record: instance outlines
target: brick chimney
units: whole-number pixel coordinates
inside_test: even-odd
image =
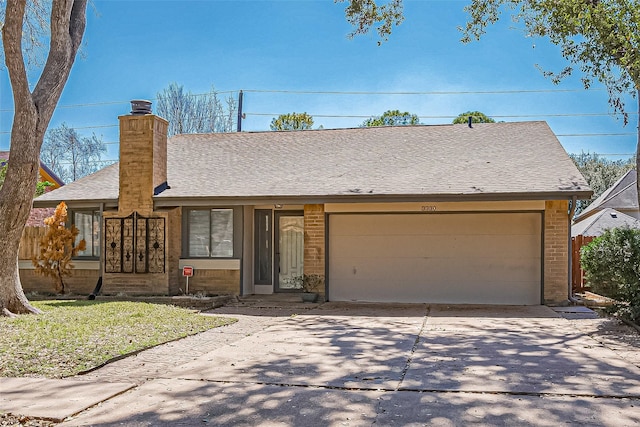
[[[125,216],[135,211],[143,215],[150,215],[153,211],[153,196],[167,188],[167,135],[168,121],[151,113],[151,102],[138,100],[131,101],[132,110],[130,115],[119,116],[120,128],[119,200],[118,205],[118,214]]]

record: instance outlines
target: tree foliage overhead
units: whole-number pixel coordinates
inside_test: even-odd
[[[305,112],[301,113],[297,113],[293,112],[293,113],[282,114],[272,120],[269,128],[273,131],[307,130],[312,129],[314,122],[313,117]]]
[[[230,132],[234,130],[237,113],[237,102],[231,95],[222,102],[217,91],[212,87],[211,91],[203,94],[195,94],[185,90],[183,86],[172,82],[167,88],[157,94],[157,114],[169,121],[168,136],[179,134],[197,133]]]
[[[625,160],[609,160],[594,153],[583,153],[577,154],[570,154],[571,158],[584,177],[594,193],[590,200],[577,200],[576,214],[578,214],[588,206],[594,200],[610,187],[624,174],[635,166],[632,158]]]
[[[398,110],[389,110],[384,112],[381,116],[374,116],[364,121],[360,127],[392,126],[409,125],[414,125],[419,124],[419,118],[417,115],[407,112],[401,112]]]
[[[609,96],[609,102],[615,113],[622,115],[625,126],[629,121],[623,98],[627,95],[637,96],[640,104],[640,0],[470,0],[464,10],[470,15],[467,24],[460,28],[463,35],[462,42],[467,43],[481,38],[489,26],[499,21],[503,13],[509,14],[512,21],[522,25],[526,36],[547,38],[550,42],[560,47],[562,55],[569,64],[560,71],[542,71],[555,84],[575,72],[574,68],[579,69],[584,87],[589,88],[595,80],[606,86]],[[355,26],[354,34],[366,33],[376,22],[383,21],[381,27],[387,29],[382,39],[386,40],[397,19],[391,14],[375,13],[383,7],[376,4],[376,0],[347,0],[350,4],[346,12],[348,21]],[[402,0],[390,0],[383,3],[402,15]],[[640,126],[636,151],[636,169],[640,171]],[[638,198],[640,204],[640,178],[637,182]]]
[[[544,37],[561,48],[562,55],[570,64],[558,72],[544,71],[545,75],[557,83],[565,77],[572,74],[576,66],[582,73],[582,81],[585,87],[589,89],[594,80],[603,83],[609,92],[609,101],[615,112],[622,114],[626,124],[628,119],[623,98],[624,94],[634,94],[640,87],[640,2],[636,0],[493,0],[471,0],[471,4],[465,7],[465,11],[469,13],[470,18],[463,30],[463,43],[480,39],[489,25],[496,23],[504,12],[509,10],[512,20],[523,24],[527,36]]]
[[[360,34],[367,34],[372,27],[376,26],[376,31],[380,39],[378,45],[387,40],[394,27],[400,25],[404,20],[404,15],[403,0],[391,0],[385,3],[379,4],[374,0],[333,0],[337,3],[347,3],[345,10],[345,16],[347,20],[354,28],[353,32],[349,34],[350,38]]]
[[[48,166],[65,182],[71,182],[97,171],[101,156],[107,152],[106,147],[102,139],[93,134],[89,137],[81,137],[75,129],[69,127],[64,123],[58,127],[48,130],[44,139],[40,155],[41,160]]]
[[[86,243],[83,238],[76,246],[75,241],[80,231],[73,225],[67,228],[67,205],[62,201],[56,208],[54,214],[44,220],[47,230],[40,242],[39,254],[31,259],[35,269],[36,273],[53,278],[55,292],[64,294],[66,291],[63,277],[71,275],[73,266],[71,263],[73,257],[86,248]]]
[[[487,116],[483,113],[478,111],[469,111],[462,113],[452,121],[453,124],[464,124],[468,123],[469,117],[472,117],[472,123],[495,123],[495,120]]]

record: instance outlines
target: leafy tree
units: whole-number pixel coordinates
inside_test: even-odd
[[[45,193],[46,192],[48,187],[51,187],[55,185],[55,184],[48,181],[38,181],[36,185],[35,197],[37,197]]]
[[[487,116],[483,113],[478,111],[469,111],[462,113],[452,121],[453,124],[464,124],[468,123],[468,118],[472,116],[472,123],[495,123],[495,120]]]
[[[172,82],[167,88],[157,94],[157,114],[169,121],[168,136],[172,136],[177,134],[196,133],[227,132],[233,131],[237,112],[236,100],[231,96],[226,99],[226,109],[213,87],[210,92],[202,94],[195,94],[185,91],[183,86]]]
[[[269,128],[273,131],[305,130],[312,129],[314,122],[314,118],[305,112],[301,113],[294,113],[282,114],[272,120]]]
[[[582,153],[578,154],[570,154],[570,156],[594,192],[593,197],[589,200],[578,200],[575,214],[578,214],[607,189],[626,172],[634,168],[634,164],[633,159],[612,161],[602,157],[595,153]]]
[[[56,208],[54,214],[44,220],[47,230],[40,242],[39,255],[32,258],[36,273],[53,278],[55,291],[63,294],[66,292],[63,277],[71,275],[73,265],[70,263],[73,257],[86,248],[86,241],[83,239],[75,246],[75,240],[80,231],[73,225],[68,228],[66,227],[67,217],[67,205],[62,201]]]
[[[3,186],[0,190],[0,234],[4,248],[0,253],[0,314],[8,316],[25,313],[40,313],[27,300],[21,286],[17,257],[22,233],[30,212],[32,196],[35,192],[38,175],[40,150],[48,126],[63,89],[67,81],[83,37],[86,23],[87,0],[52,0],[48,25],[39,25],[44,17],[37,13],[43,11],[42,7],[34,7],[35,2],[28,2],[24,0],[4,0],[0,5],[4,5],[4,21],[2,27],[2,43],[6,69],[11,84],[14,112],[11,135],[10,157]],[[27,70],[30,48],[48,36],[50,40],[43,67],[35,85],[31,86],[27,74]],[[31,8],[36,11],[36,15],[27,15]],[[23,45],[23,37],[32,36]],[[34,29],[38,34],[30,35],[30,29]]]
[[[488,26],[499,21],[503,12],[510,13],[512,21],[523,24],[526,36],[545,37],[552,43],[560,47],[561,54],[569,64],[558,72],[544,71],[544,75],[550,78],[553,83],[557,83],[574,72],[576,68],[580,70],[584,87],[589,88],[594,81],[599,81],[608,89],[609,102],[615,113],[621,114],[626,126],[628,118],[623,98],[629,94],[637,96],[640,103],[640,0],[614,0],[471,0],[464,10],[469,13],[469,20],[464,28],[460,28],[463,34],[462,41],[466,43],[480,39],[485,33]],[[377,28],[381,40],[386,40],[394,26],[402,22],[403,10],[403,0],[388,0],[380,7],[375,0],[347,0],[349,4],[346,10],[346,19],[356,27],[352,34],[364,34],[378,23],[382,23]],[[640,171],[640,126],[636,154],[636,167]],[[640,180],[638,180],[638,196],[640,202]]]
[[[94,134],[90,137],[81,137],[75,129],[68,127],[64,122],[60,127],[48,130],[45,136],[40,155],[41,160],[46,164],[65,182],[70,182],[92,173],[98,170],[96,162],[100,161],[102,154],[107,152],[104,142]]]
[[[379,38],[378,45],[387,40],[392,31],[393,27],[399,25],[404,21],[403,8],[403,0],[391,0],[384,4],[378,5],[375,0],[333,0],[337,3],[348,3],[345,12],[346,19],[354,28],[353,32],[348,36],[353,37],[360,34],[366,34],[374,25],[378,25],[376,28]]]
[[[419,119],[417,115],[406,112],[401,112],[398,110],[389,110],[384,112],[381,116],[374,116],[364,121],[361,125],[361,127],[391,126],[406,125],[412,125],[419,124]]]
[[[585,272],[587,284],[595,292],[614,299],[616,303],[613,307],[614,313],[640,324],[640,230],[627,228],[615,228],[606,231],[603,235],[595,239],[589,244],[581,248],[581,265]]]

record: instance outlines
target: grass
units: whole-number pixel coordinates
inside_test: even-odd
[[[236,320],[200,315],[193,311],[168,305],[160,305],[137,302],[65,301],[37,301],[31,303],[45,313],[38,315],[25,315],[13,319],[0,316],[0,377],[38,377],[57,378],[71,376],[104,363],[112,358],[234,322]]]

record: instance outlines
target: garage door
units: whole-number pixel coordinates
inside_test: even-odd
[[[461,213],[457,214],[334,214],[329,216],[329,299],[333,301],[412,302],[491,304],[518,304],[535,305],[541,303],[541,229],[542,215],[538,213]]]

